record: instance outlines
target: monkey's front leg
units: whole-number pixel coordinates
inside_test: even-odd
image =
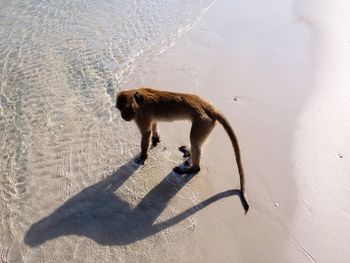
[[[157,126],[157,124],[155,121],[152,125],[152,146],[158,146],[156,145],[160,142],[160,138]]]
[[[150,143],[151,133],[150,129],[149,131],[144,132],[142,133],[141,146],[141,153],[140,157],[139,157],[135,159],[135,163],[138,164],[143,165],[148,156],[148,151]]]

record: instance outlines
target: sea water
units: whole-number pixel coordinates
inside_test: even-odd
[[[131,253],[128,245],[152,237],[152,241],[138,245],[150,249],[161,241],[164,250],[169,236],[156,236],[152,224],[166,207],[161,207],[141,220],[137,220],[139,213],[138,204],[144,204],[148,199],[142,199],[152,188],[152,176],[147,183],[131,172],[128,163],[138,151],[139,144],[134,128],[122,122],[113,107],[116,91],[123,89],[124,78],[147,58],[155,55],[169,47],[184,32],[191,28],[212,4],[211,0],[138,1],[108,0],[14,0],[8,1],[0,0],[0,211],[1,215],[0,232],[0,260],[6,262],[43,262],[116,261]],[[148,198],[150,202],[155,198],[165,198],[163,205],[174,195],[168,183],[162,182]],[[145,250],[132,250],[134,258],[145,259]],[[141,231],[133,231],[138,223],[144,224]],[[168,196],[159,195],[163,191],[172,193]],[[160,154],[160,158],[166,158],[166,154]],[[154,177],[154,184],[160,178]],[[120,194],[115,194],[121,186]],[[191,227],[189,222],[184,228]]]

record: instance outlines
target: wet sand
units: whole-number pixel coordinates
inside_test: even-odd
[[[216,2],[194,28],[176,41],[175,45],[158,55],[150,52],[125,80],[123,88],[147,86],[176,91],[196,93],[210,100],[220,108],[231,122],[239,139],[247,181],[247,192],[251,206],[249,213],[245,215],[235,191],[239,186],[238,175],[230,142],[223,129],[218,124],[206,145],[200,173],[193,177],[182,178],[172,173],[172,167],[181,162],[182,158],[176,147],[188,143],[189,123],[181,122],[160,125],[162,144],[151,150],[149,159],[144,167],[136,167],[131,160],[139,153],[139,135],[135,125],[122,121],[115,109],[109,110],[109,103],[103,104],[98,122],[71,118],[73,107],[63,106],[65,117],[59,135],[53,134],[40,140],[29,149],[27,164],[30,176],[23,195],[9,202],[11,220],[5,235],[0,236],[2,260],[13,262],[35,262],[39,261],[62,262],[346,262],[350,256],[347,246],[350,242],[349,163],[349,101],[348,83],[349,59],[347,29],[350,23],[341,15],[348,5],[340,1],[330,3],[314,1],[306,3],[290,1],[224,1]],[[63,139],[64,146],[57,147]]]
[[[346,262],[350,255],[347,246],[350,242],[349,164],[346,160],[350,143],[348,136],[350,127],[348,123],[350,94],[348,88],[349,52],[345,29],[350,23],[343,18],[335,18],[339,12],[349,4],[339,1],[319,7],[314,0],[308,4],[290,1],[247,2],[241,1],[217,1],[199,24],[162,55],[149,59],[130,76],[124,87],[150,86],[162,89],[200,94],[215,103],[226,115],[231,122],[239,138],[247,180],[247,193],[252,207],[246,216],[236,195],[219,201],[192,216],[196,226],[185,244],[176,244],[176,249],[183,251],[190,242],[191,251],[183,254],[181,261],[186,262]],[[238,175],[229,139],[219,124],[212,134],[206,147],[201,172],[190,186],[197,191],[199,202],[228,189],[239,187]],[[160,124],[163,143],[175,155],[177,146],[188,144],[189,124],[184,122],[173,124]]]

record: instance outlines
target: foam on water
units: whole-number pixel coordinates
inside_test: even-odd
[[[33,224],[44,218],[55,218],[49,222],[55,227],[65,227],[60,220],[67,221],[68,229],[76,226],[77,213],[67,211],[76,209],[82,217],[91,215],[89,223],[104,224],[93,216],[108,215],[116,207],[108,207],[99,214],[94,214],[84,207],[95,208],[91,194],[95,194],[102,199],[114,197],[100,187],[99,181],[112,180],[116,170],[138,153],[138,141],[134,127],[120,121],[113,108],[113,98],[116,91],[120,88],[126,75],[148,54],[153,55],[171,45],[179,35],[190,28],[211,4],[212,0],[192,1],[154,1],[150,0],[136,1],[106,0],[64,1],[0,1],[0,174],[0,204],[1,218],[0,257],[2,261],[69,261],[73,258],[77,261],[109,259],[114,262],[117,254],[120,260],[131,253],[129,246],[105,248],[99,245],[99,241],[88,235],[93,230],[81,228],[84,233],[71,231],[56,232],[36,249],[29,248],[37,243],[32,238],[41,231],[52,231],[47,226],[34,233]],[[141,201],[143,196],[165,176],[161,173],[150,176],[147,182],[136,172],[121,188],[115,205],[130,216],[132,208],[124,209]],[[152,236],[151,241],[141,245],[150,250],[159,240],[166,241],[177,236],[163,233]],[[166,218],[180,208],[177,201],[178,195],[164,213]],[[192,191],[184,186],[182,195],[193,197]],[[166,151],[158,150],[159,159],[168,158]],[[141,249],[136,256],[144,260],[147,253]],[[187,229],[193,224],[189,221],[179,229]],[[156,168],[162,170],[161,164],[154,160]],[[88,188],[88,199],[82,192]],[[166,188],[167,184],[163,183],[158,190]],[[26,232],[34,234],[26,239]],[[156,211],[162,214],[165,207]],[[90,254],[85,253],[88,246]],[[164,200],[165,205],[171,200]],[[109,185],[101,183],[104,188]],[[102,204],[98,198],[97,205]],[[63,211],[59,217],[54,216]],[[68,237],[74,234],[79,237]]]

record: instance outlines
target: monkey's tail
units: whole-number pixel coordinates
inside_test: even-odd
[[[245,191],[245,178],[243,168],[241,161],[241,157],[240,150],[237,138],[230,124],[226,118],[223,114],[217,111],[216,112],[215,117],[221,124],[222,125],[229,136],[235,153],[235,156],[239,174],[240,178],[240,185],[241,195],[240,197],[242,205],[245,211],[245,213],[247,213],[249,209],[249,205],[247,199],[247,197]]]

